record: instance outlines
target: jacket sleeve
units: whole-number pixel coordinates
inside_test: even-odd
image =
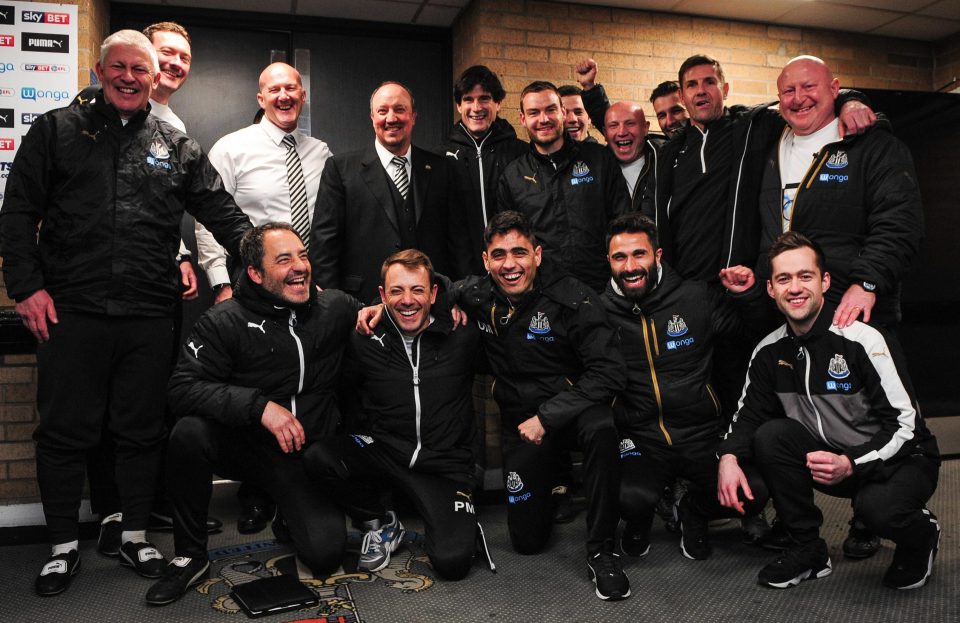
[[[739,459],[750,458],[753,454],[753,440],[755,432],[765,421],[785,416],[782,405],[775,392],[774,371],[769,351],[764,350],[774,339],[772,334],[757,346],[751,358],[743,391],[740,398],[737,412],[734,416],[721,442],[718,452],[718,457],[727,454],[734,454]]]
[[[232,197],[225,189],[219,174],[196,142],[191,139],[182,148],[195,151],[191,175],[186,194],[185,209],[210,231],[223,248],[234,257],[239,257],[239,243],[244,233],[252,227],[250,220],[239,208]]]
[[[587,90],[583,90],[581,94],[583,103],[593,125],[602,135],[605,123],[605,115],[610,106],[610,103],[604,88],[601,84],[596,84],[593,88]]]
[[[239,355],[236,337],[229,332],[222,310],[215,308],[198,320],[181,350],[179,359],[168,385],[168,401],[171,411],[176,417],[195,416],[214,420],[229,426],[239,426],[258,423],[269,400],[260,389],[229,384],[234,362]]]
[[[560,430],[586,409],[599,404],[610,404],[614,398],[626,385],[625,366],[615,330],[608,324],[605,311],[600,301],[593,294],[588,294],[572,313],[569,328],[569,336],[577,351],[583,373],[566,390],[556,395],[539,406],[538,414],[544,427],[549,430]]]
[[[445,158],[440,158],[439,162],[444,172],[446,189],[447,205],[447,231],[445,235],[448,247],[447,251],[450,258],[455,279],[470,275],[473,261],[471,254],[472,244],[468,238],[470,229],[467,225],[465,214],[469,202],[465,200],[464,191],[457,182],[453,165]]]
[[[46,218],[52,153],[52,148],[56,140],[55,124],[49,115],[44,115],[37,120],[28,131],[14,160],[12,169],[7,180],[5,195],[0,212],[0,248],[3,260],[3,271],[8,297],[19,302],[45,286],[37,237],[39,223]]]
[[[321,288],[340,288],[340,273],[338,269],[345,224],[346,194],[337,156],[327,159],[321,177],[313,215],[311,241],[309,252],[314,282]]]
[[[863,171],[869,178],[863,181],[865,187],[864,205],[867,233],[859,255],[852,263],[849,274],[852,283],[866,281],[875,284],[877,294],[894,292],[918,252],[923,234],[923,217],[921,197],[911,156],[905,144],[878,128],[869,132],[880,133],[884,140],[871,144],[864,154],[866,160]]]
[[[603,148],[602,156],[604,165],[603,169],[605,173],[604,190],[606,217],[608,223],[619,216],[632,212],[632,202],[616,157],[607,148]]]

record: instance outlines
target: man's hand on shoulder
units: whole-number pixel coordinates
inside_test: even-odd
[[[858,319],[862,311],[863,314],[863,322],[868,323],[871,317],[872,309],[876,302],[876,294],[868,291],[858,284],[852,284],[845,292],[834,314],[833,324],[841,328],[846,328]]]
[[[301,424],[290,411],[271,400],[266,406],[261,417],[261,423],[270,433],[274,435],[282,451],[286,453],[300,450],[305,442],[305,433]]]
[[[370,336],[374,334],[374,329],[381,320],[384,309],[384,304],[375,305],[364,307],[358,311],[357,317],[357,321],[355,329],[358,334],[366,336]]]
[[[747,267],[738,265],[732,267],[721,269],[719,275],[722,285],[730,292],[734,294],[741,294],[749,290],[755,285],[756,281],[753,270]]]
[[[841,138],[849,134],[861,134],[875,124],[877,119],[876,115],[871,108],[861,102],[855,100],[851,100],[844,103],[840,110],[838,131]]]
[[[28,329],[40,344],[49,340],[48,320],[55,325],[59,322],[53,300],[45,289],[40,289],[22,301],[16,304],[15,309]]]
[[[807,454],[807,466],[810,470],[814,482],[824,485],[835,485],[853,474],[853,466],[848,457],[827,451],[815,451]]]
[[[586,58],[577,63],[574,68],[577,80],[583,90],[590,90],[595,86],[598,70],[598,66],[595,60],[591,58]]]
[[[214,304],[218,304],[230,299],[233,297],[233,293],[232,286],[228,284],[225,284],[215,290]]]
[[[736,456],[731,454],[726,454],[721,457],[718,467],[718,500],[722,506],[737,510],[740,514],[744,514],[744,508],[737,492],[742,489],[745,497],[750,500],[754,499],[746,477],[739,465]]]

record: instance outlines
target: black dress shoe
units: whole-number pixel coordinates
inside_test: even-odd
[[[154,532],[173,532],[173,520],[171,516],[154,511],[150,515],[148,530]],[[221,520],[211,517],[206,520],[206,530],[208,534],[215,534],[221,532],[223,524]]]
[[[102,555],[115,558],[119,556],[121,543],[122,531],[122,517],[121,513],[115,513],[105,518],[101,524],[97,545],[97,551]]]
[[[74,575],[79,571],[80,565],[78,550],[72,550],[67,553],[51,556],[46,562],[35,582],[36,593],[41,596],[52,596],[64,592],[69,586]]]
[[[292,538],[286,520],[278,509],[271,523],[271,527],[277,542],[283,544],[292,542]]]
[[[273,510],[264,505],[253,505],[243,509],[242,513],[237,520],[237,529],[240,534],[251,534],[261,532],[266,526],[268,521],[272,520]]]
[[[146,594],[146,603],[155,606],[167,605],[179,599],[190,587],[199,583],[209,576],[209,563],[207,559],[196,559],[177,557],[167,566],[159,580],[152,585]]]
[[[161,577],[167,565],[165,558],[153,545],[148,542],[137,543],[129,541],[121,546],[120,555],[120,565],[131,567],[141,576],[152,579]]]

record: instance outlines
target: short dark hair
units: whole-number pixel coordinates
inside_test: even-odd
[[[464,95],[473,90],[476,86],[480,86],[482,90],[489,92],[494,102],[499,103],[505,98],[506,93],[497,75],[485,65],[475,65],[466,69],[460,76],[454,86],[454,103],[460,104]]]
[[[244,267],[252,266],[259,271],[263,271],[264,245],[264,238],[267,232],[280,230],[293,232],[300,239],[298,232],[289,223],[281,222],[270,222],[254,227],[246,232],[243,236],[240,242],[240,251],[241,257]]]
[[[559,97],[576,96],[582,96],[583,90],[577,86],[571,85],[562,85],[557,89]]]
[[[655,251],[659,246],[658,235],[656,223],[648,217],[638,212],[632,212],[620,216],[616,218],[609,224],[606,238],[606,245],[608,250],[610,242],[614,236],[625,233],[635,234],[636,233],[643,233],[647,235]]]
[[[416,112],[416,106],[414,94],[412,92],[407,86],[402,83],[395,81],[389,80],[383,82],[374,89],[370,96],[370,111],[373,112],[373,106],[372,108],[373,99],[377,92],[384,87],[390,85],[396,85],[406,91],[410,98],[411,102],[411,109]]]
[[[719,62],[711,56],[705,55],[693,55],[686,59],[680,67],[678,74],[678,83],[681,88],[684,81],[684,74],[692,68],[701,65],[711,65],[714,69],[718,79],[721,83],[725,81],[724,74]]]
[[[536,93],[546,91],[551,91],[557,95],[559,100],[560,95],[557,88],[553,83],[546,81],[534,81],[526,86],[521,92],[520,97],[520,110],[523,111],[523,100],[526,95],[530,93]]]
[[[519,212],[508,210],[497,214],[489,221],[483,233],[484,247],[488,247],[495,236],[504,235],[511,231],[516,231],[530,241],[534,248],[539,244],[533,231],[531,222],[525,215]]]
[[[816,264],[822,275],[825,271],[825,257],[822,249],[820,245],[801,234],[795,231],[788,231],[778,236],[769,249],[767,255],[771,276],[772,274],[772,263],[774,258],[785,252],[803,248],[809,248],[815,252]]]
[[[394,253],[384,260],[382,265],[380,274],[381,280],[381,285],[385,285],[385,276],[388,270],[392,265],[399,264],[410,270],[415,270],[419,268],[424,268],[428,271],[429,282],[432,284],[434,280],[434,268],[430,259],[425,253],[417,249],[412,248],[399,251]]]
[[[661,97],[667,96],[679,91],[680,89],[679,83],[675,81],[664,81],[657,85],[650,95],[649,101],[652,103],[657,99]]]
[[[157,32],[171,32],[182,36],[188,43],[192,45],[191,39],[186,29],[181,25],[175,22],[169,21],[165,21],[152,24],[143,29],[142,33],[153,43],[152,38],[153,34]]]

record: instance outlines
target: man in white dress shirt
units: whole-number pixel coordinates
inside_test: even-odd
[[[298,70],[285,63],[272,63],[260,74],[257,100],[264,113],[262,121],[222,137],[210,150],[209,158],[220,174],[226,189],[256,226],[272,221],[293,222],[287,159],[288,150],[284,142],[285,135],[292,136],[302,169],[308,217],[315,203],[322,169],[331,152],[324,142],[298,132],[298,118],[307,99]],[[226,254],[209,233],[198,225],[197,242],[201,265],[205,270],[218,304],[233,295]],[[309,239],[309,228],[300,236],[305,240]]]

